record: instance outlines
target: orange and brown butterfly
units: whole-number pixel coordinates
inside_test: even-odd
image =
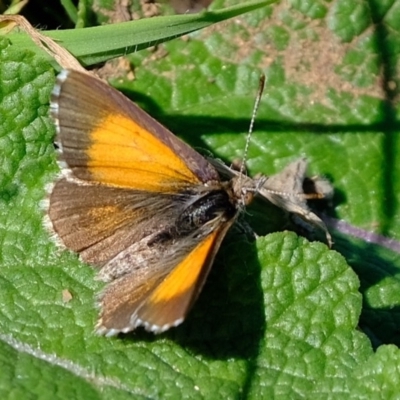
[[[52,187],[48,199],[47,224],[66,247],[78,253],[82,260],[98,268],[98,277],[108,283],[99,300],[101,312],[96,332],[109,336],[133,330],[140,326],[155,333],[162,332],[181,323],[199,295],[222,240],[241,209],[250,200],[237,176],[225,181],[221,180],[215,168],[203,157],[116,90],[93,76],[72,70],[64,70],[59,75],[51,98],[51,113],[57,128],[56,142],[62,174]],[[253,185],[250,179],[247,183],[248,190]]]
[[[155,333],[160,333],[182,322],[200,293],[222,240],[240,212],[256,195],[298,217],[302,226],[310,230],[318,229],[325,233],[327,242],[331,245],[331,239],[324,223],[307,207],[306,198],[327,198],[333,193],[328,181],[314,177],[311,181],[315,184],[314,194],[304,194],[303,187],[306,177],[306,160],[301,159],[291,164],[281,172],[269,178],[263,177],[252,179],[216,160],[204,158],[116,90],[93,76],[73,70],[64,70],[59,75],[51,98],[51,113],[57,128],[56,142],[60,155],[61,177],[51,186],[46,203],[47,212],[46,223],[64,246],[80,254],[81,259],[99,269],[98,278],[108,283],[100,298],[101,315],[97,325],[97,332],[109,336],[131,331],[140,326]],[[264,83],[262,78],[254,110],[258,107]],[[250,132],[254,119],[254,111],[250,126]]]

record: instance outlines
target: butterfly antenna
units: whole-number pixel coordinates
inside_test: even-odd
[[[257,94],[253,109],[252,115],[246,140],[245,148],[244,150],[242,162],[240,167],[240,171],[239,180],[240,180],[245,168],[245,164],[247,157],[252,131],[253,133],[253,128],[255,119],[259,106],[264,89],[265,85],[265,76],[263,73],[260,77],[259,81],[259,85]]]

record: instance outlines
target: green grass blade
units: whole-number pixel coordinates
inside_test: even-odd
[[[186,15],[164,16],[82,29],[50,31],[44,33],[61,44],[85,65],[91,65],[134,52],[207,27],[211,25],[266,6],[275,2],[275,0],[258,0],[244,3],[217,11]],[[9,38],[13,45],[32,49],[32,42],[26,34],[9,34]],[[34,50],[43,53],[40,49]]]

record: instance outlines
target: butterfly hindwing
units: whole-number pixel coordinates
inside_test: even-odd
[[[161,254],[158,263],[154,259],[154,266],[142,271],[136,271],[120,278],[107,287],[101,299],[102,312],[98,330],[109,335],[113,335],[119,332],[126,332],[143,325],[147,330],[158,333],[181,323],[197,297],[204,283],[216,253],[224,236],[231,223],[224,224],[220,224],[218,228],[196,238],[183,238],[180,243],[175,244],[178,254]]]

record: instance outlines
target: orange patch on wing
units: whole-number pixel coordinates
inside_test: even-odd
[[[197,246],[166,278],[157,288],[152,294],[148,300],[147,304],[155,304],[167,302],[191,292],[195,287],[201,273],[204,264],[211,251],[216,238],[219,234],[219,230],[215,230],[201,242]]]
[[[87,153],[89,158],[88,167],[94,179],[99,182],[116,186],[156,192],[168,191],[181,186],[200,183],[198,178],[178,155],[151,133],[130,119],[120,114],[110,114],[97,125],[96,129],[91,132],[90,137],[91,143]]]

